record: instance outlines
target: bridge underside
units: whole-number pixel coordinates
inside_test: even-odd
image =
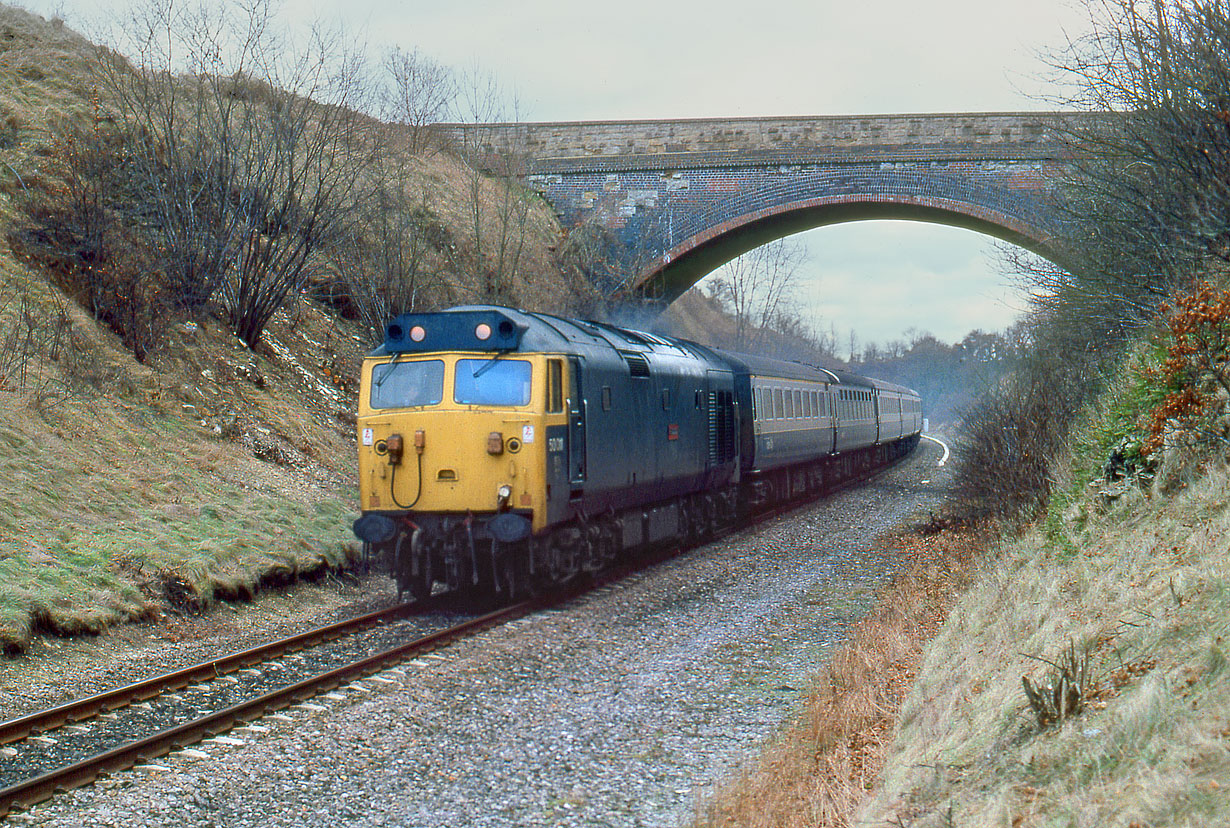
[[[943,205],[884,200],[817,199],[809,202],[788,205],[708,230],[667,251],[659,260],[646,266],[628,285],[624,293],[669,304],[710,273],[732,260],[758,247],[789,235],[820,227],[855,221],[878,220],[907,220],[947,225],[982,233],[1022,247],[1054,261],[1061,257],[1053,250],[1041,228],[1026,226],[1010,217],[998,215],[963,204]]]

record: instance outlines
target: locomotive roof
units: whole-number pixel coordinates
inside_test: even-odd
[[[370,356],[385,356],[393,354],[461,351],[526,352],[595,351],[612,355],[635,353],[690,358],[727,367],[736,367],[751,374],[830,383],[846,387],[892,390],[915,394],[908,388],[842,371],[831,370],[808,364],[710,348],[688,340],[646,332],[590,320],[580,320],[492,305],[466,305],[439,312],[402,314],[387,324],[385,340]]]
[[[596,321],[569,319],[548,314],[488,305],[457,306],[437,313],[402,314],[387,324],[385,342],[372,352],[371,357],[400,353],[422,353],[448,351],[550,352],[576,350],[592,350],[668,354],[710,360],[714,358],[711,350],[685,340],[620,327]],[[482,337],[475,333],[479,326],[487,326]]]

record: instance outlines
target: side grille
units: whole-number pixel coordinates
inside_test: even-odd
[[[708,396],[708,438],[709,458],[711,465],[720,465],[730,461],[735,455],[735,440],[733,398],[732,392],[710,392]]]
[[[631,377],[648,378],[650,375],[649,364],[646,358],[641,354],[629,351],[619,351],[621,355],[627,363]]]

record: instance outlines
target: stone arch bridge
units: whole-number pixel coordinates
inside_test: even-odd
[[[1063,259],[1054,242],[1059,220],[1047,197],[1068,162],[1059,136],[1075,116],[1050,113],[969,113],[955,114],[798,117],[456,125],[438,125],[443,138],[480,157],[516,159],[518,175],[546,198],[571,234],[584,227],[588,239],[602,248],[603,271],[592,275],[606,295],[636,295],[668,304],[714,268],[766,242],[812,227],[863,219],[890,218],[936,222],[973,229],[1013,242],[1053,260]]]

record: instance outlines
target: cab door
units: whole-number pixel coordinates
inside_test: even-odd
[[[583,395],[582,368],[580,359],[576,357],[569,357],[569,378],[568,407],[569,415],[568,438],[569,480],[573,496],[579,496],[585,484],[587,472],[586,433],[586,407]]]

